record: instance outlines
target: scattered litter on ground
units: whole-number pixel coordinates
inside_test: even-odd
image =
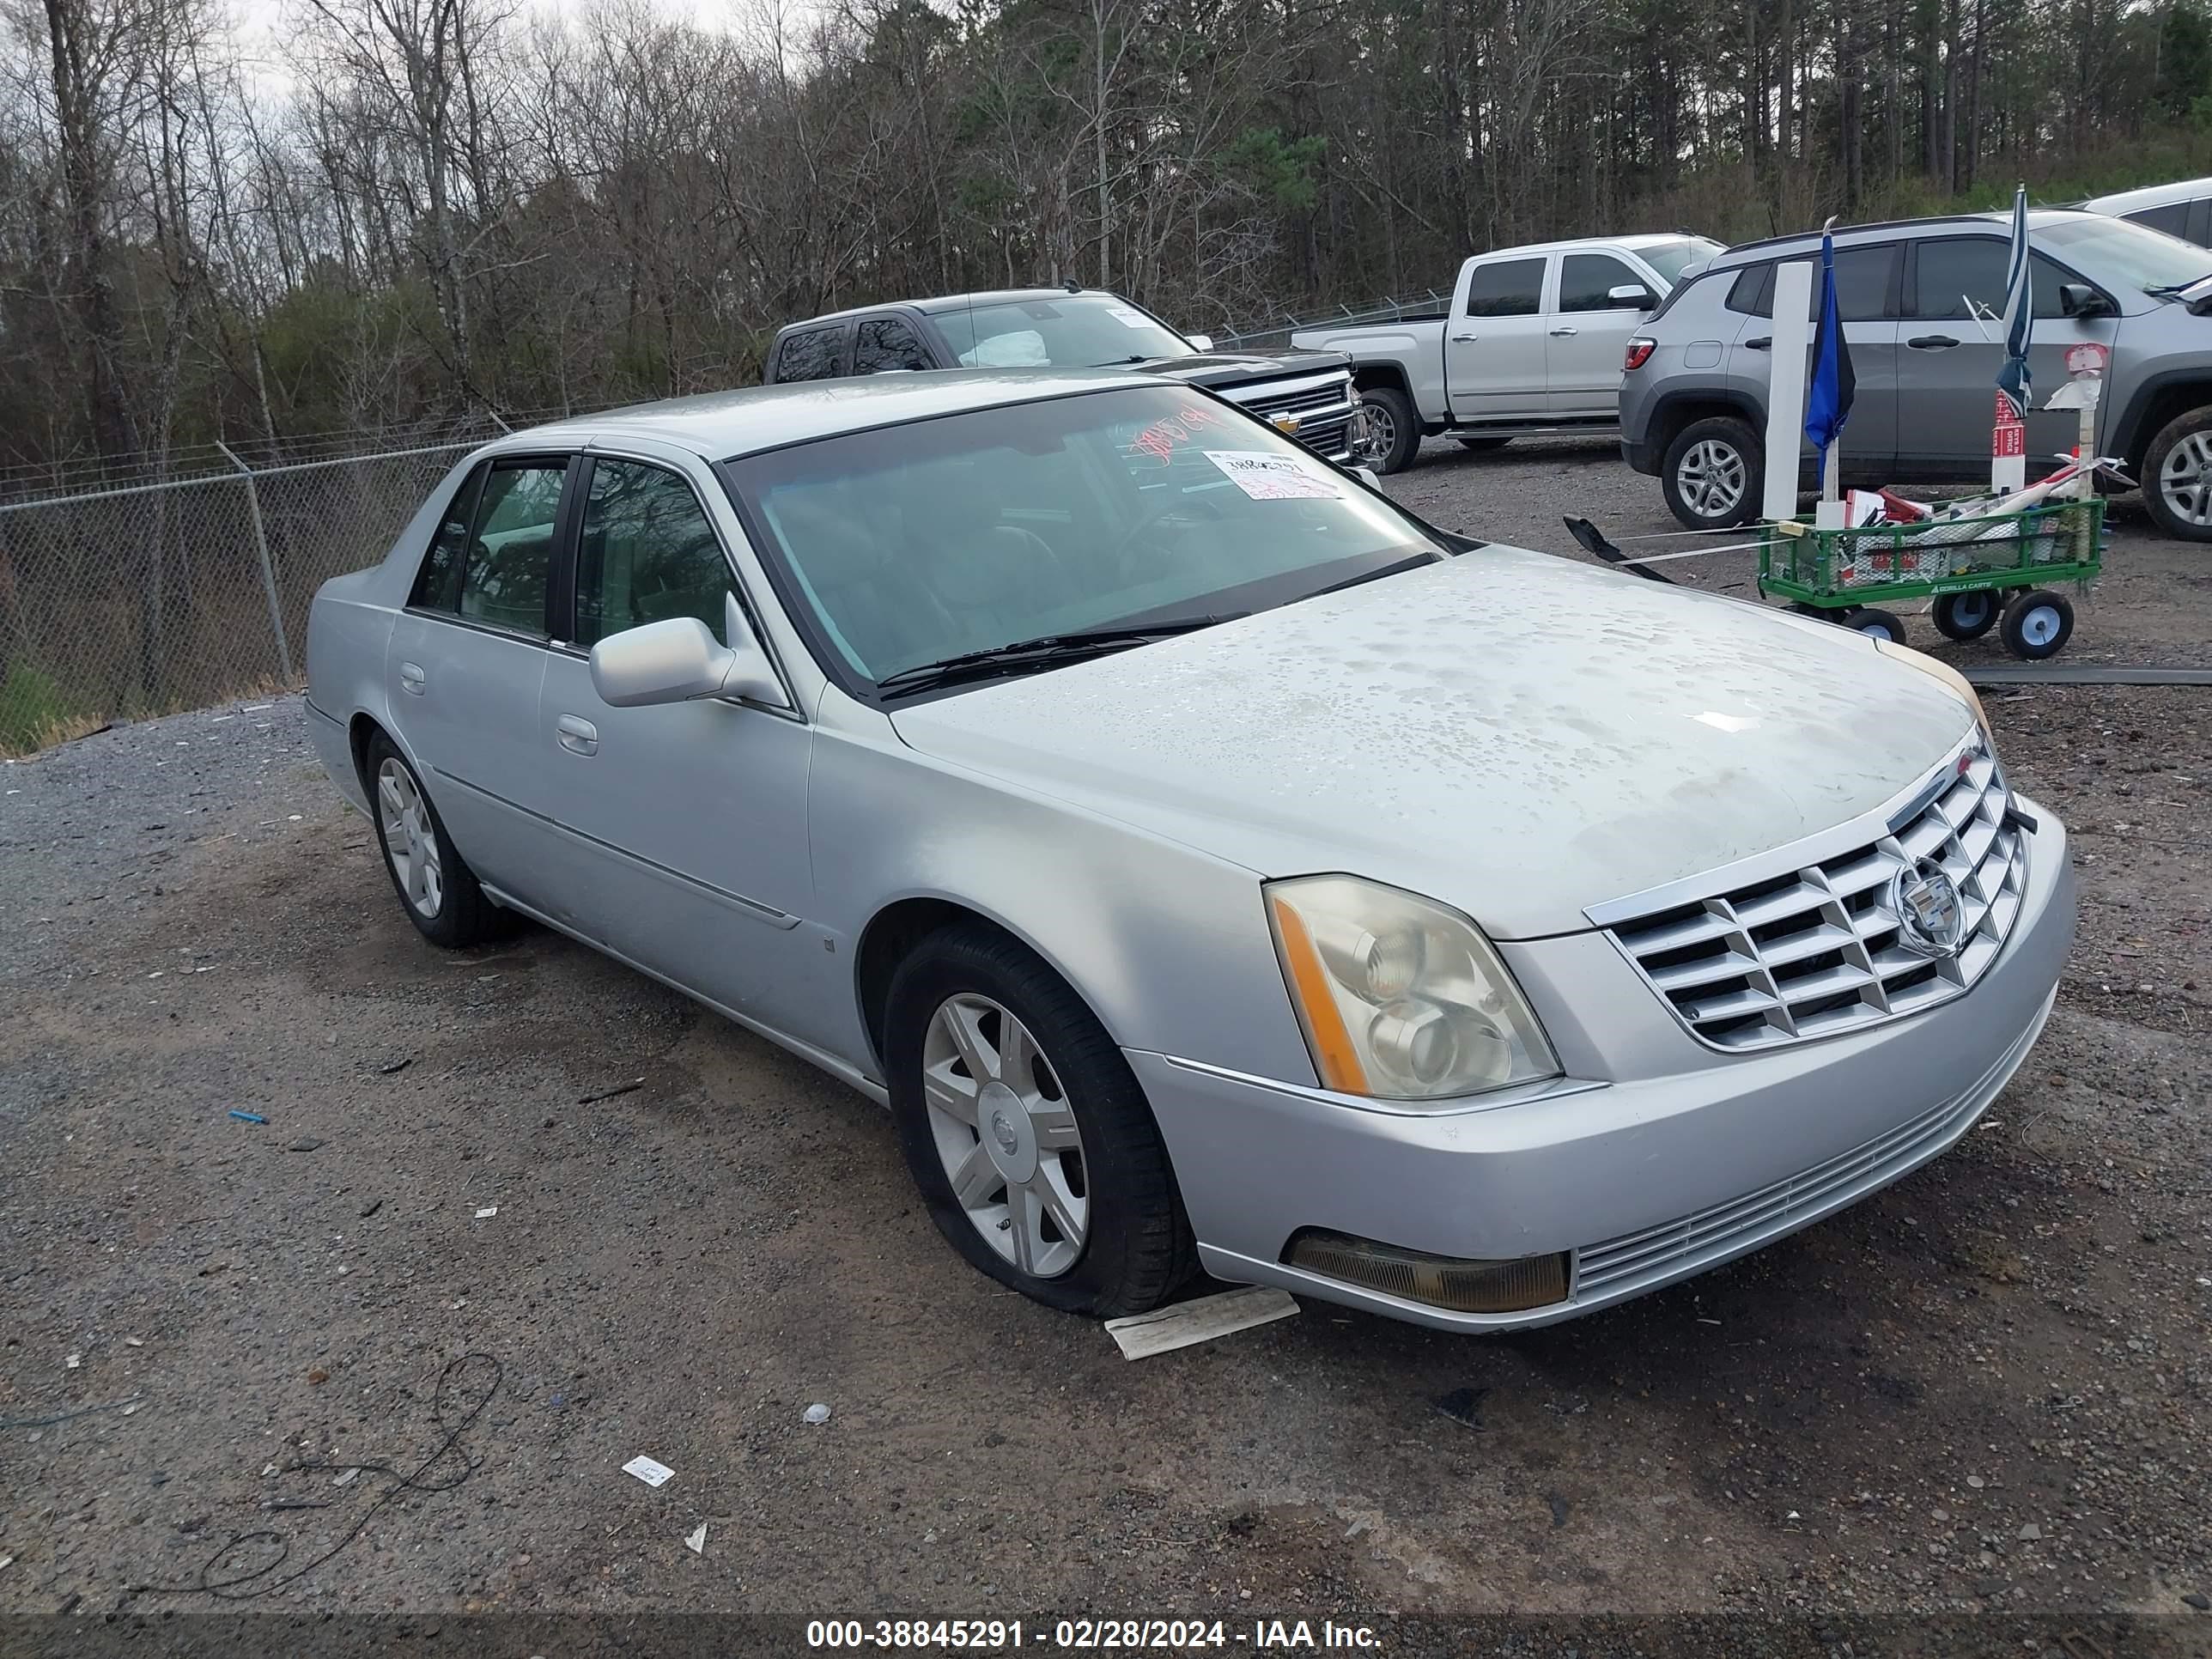
[[[307,1380],[313,1385],[319,1385],[327,1382],[331,1374],[320,1365],[310,1369],[307,1374]]]
[[[125,1416],[133,1414],[139,1410],[141,1402],[132,1401],[120,1406],[120,1414]]]
[[[367,1201],[359,1210],[359,1215],[362,1219],[374,1216],[382,1207],[384,1200],[380,1198]]]
[[[0,1571],[3,1571],[13,1563],[14,1558],[10,1556],[0,1556]]]
[[[1487,1388],[1464,1387],[1435,1398],[1431,1403],[1434,1409],[1455,1421],[1480,1431],[1483,1426],[1480,1413],[1481,1404],[1490,1391]]]
[[[1297,1314],[1300,1305],[1284,1291],[1269,1287],[1247,1286],[1138,1315],[1107,1321],[1105,1325],[1126,1358],[1133,1360],[1200,1343]]]
[[[803,1413],[803,1420],[807,1424],[818,1425],[830,1420],[832,1413],[830,1407],[825,1403],[816,1402],[808,1406]]]
[[[144,1346],[143,1340],[136,1336],[131,1336],[124,1339],[124,1345],[134,1348]]]
[[[579,1097],[577,1104],[594,1103],[637,1091],[643,1086],[644,1079],[639,1078],[609,1088]]]
[[[66,1369],[76,1370],[82,1365],[82,1354],[73,1352],[67,1354],[64,1362]]]
[[[302,1136],[288,1144],[287,1151],[296,1152],[310,1152],[319,1149],[325,1144],[321,1139],[311,1136]]]
[[[386,1063],[379,1067],[380,1073],[383,1075],[395,1074],[405,1069],[413,1063],[414,1056],[407,1055]]]
[[[708,1530],[708,1523],[702,1522],[697,1528],[685,1536],[684,1542],[694,1553],[703,1555]]]
[[[333,1486],[343,1488],[353,1483],[358,1477],[361,1472],[359,1467],[349,1467],[343,1469],[335,1476],[332,1482]]]
[[[498,1212],[498,1206],[488,1206],[477,1208],[475,1212],[475,1219],[487,1219],[495,1217]]]
[[[674,1470],[647,1455],[638,1455],[621,1467],[623,1470],[656,1489],[673,1477]]]
[[[228,1113],[228,1116],[232,1119],[252,1124],[265,1124],[268,1120],[263,1115],[239,1109],[233,1109]]]

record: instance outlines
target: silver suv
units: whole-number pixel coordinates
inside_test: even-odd
[[[2038,404],[2068,379],[2068,348],[2095,340],[2112,350],[2099,416],[2100,453],[2124,458],[2159,526],[2177,538],[2212,542],[2212,252],[2139,225],[2078,210],[2031,213],[2035,318],[2030,365]],[[1856,377],[1856,400],[1842,441],[1842,471],[1850,483],[1987,480],[2010,216],[1977,214],[1856,227],[1836,235],[1838,306]],[[1748,523],[1760,511],[1776,264],[1819,257],[1818,235],[1802,234],[1735,246],[1676,289],[1628,345],[1620,400],[1623,454],[1633,468],[1661,477],[1669,508],[1684,526],[1705,530]],[[2072,450],[2079,430],[2075,412],[2036,408],[2027,417],[2030,461]],[[1814,453],[1802,446],[1801,483],[1814,484]]]

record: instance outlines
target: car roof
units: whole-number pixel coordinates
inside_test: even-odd
[[[1489,250],[1470,257],[1484,260],[1509,256],[1615,248],[1634,251],[1692,240],[1716,240],[1692,231],[1676,232],[1642,233],[1564,240]]]
[[[2002,235],[2010,223],[2010,210],[1874,222],[1837,228],[1832,234],[1838,247],[1852,246],[1863,240],[1935,234],[1946,230],[1995,230]],[[1733,269],[1760,259],[1819,251],[1820,232],[1813,230],[1738,244],[1724,251],[1708,264],[1707,270]],[[2031,232],[2090,217],[2084,209],[2031,209],[2027,217]]]
[[[933,315],[965,309],[972,306],[1092,298],[1125,304],[1128,301],[1106,289],[1079,289],[1073,291],[1064,288],[1032,288],[947,295],[918,299],[904,299],[845,308],[784,325],[786,330],[806,328],[887,310],[911,310]]]
[[[1061,396],[1168,386],[1175,383],[1128,374],[1118,369],[988,370],[901,373],[749,388],[664,400],[568,418],[517,432],[486,447],[485,453],[555,447],[577,447],[630,437],[668,443],[714,461],[860,429]]]
[[[2081,204],[2085,209],[2110,216],[2149,208],[2195,200],[2199,198],[2212,197],[2212,179],[2197,179],[2130,190],[2094,198]]]

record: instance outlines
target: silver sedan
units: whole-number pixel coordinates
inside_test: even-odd
[[[978,1268],[1052,1305],[1108,1316],[1152,1308],[1204,1268],[1450,1329],[1497,1329],[1583,1314],[1750,1251],[1891,1182],[1964,1135],[2022,1061],[2047,1015],[2074,922],[2064,830],[2008,786],[1971,690],[1934,660],[1826,625],[1440,532],[1209,394],[1104,373],[894,376],[669,402],[515,434],[457,466],[378,567],[327,584],[310,623],[311,724],[333,781],[374,822],[405,914],[437,945],[468,946],[530,916],[678,988],[890,1105],[914,1176],[945,1236]]]

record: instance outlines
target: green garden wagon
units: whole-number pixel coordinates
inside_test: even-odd
[[[2024,660],[2046,659],[2065,647],[2074,627],[2074,607],[2052,586],[2070,583],[2081,592],[2102,571],[2104,502],[2093,496],[1982,517],[1932,520],[1843,530],[1822,530],[1796,521],[1762,526],[1758,584],[1760,593],[1787,599],[1801,611],[1902,644],[1906,637],[1902,618],[1880,606],[1887,602],[1932,598],[1934,625],[1947,637],[1960,641],[1976,639],[2001,623],[2004,646]]]

